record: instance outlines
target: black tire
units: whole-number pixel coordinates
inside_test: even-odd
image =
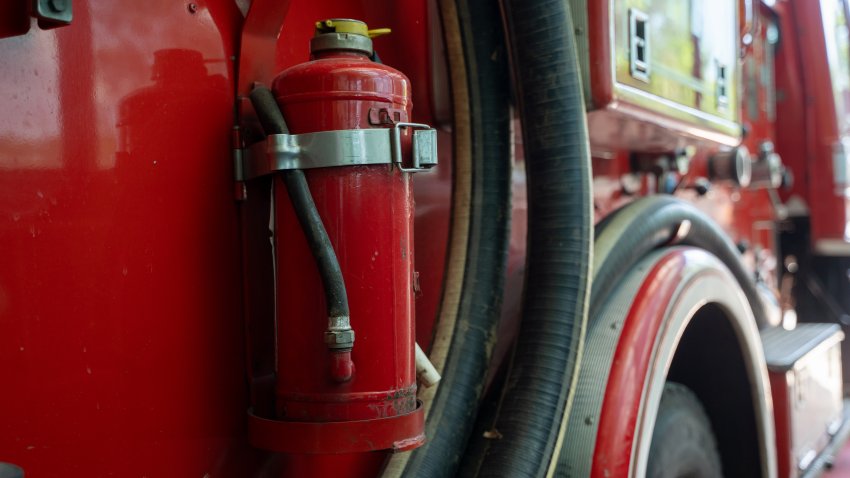
[[[650,448],[646,474],[647,478],[722,478],[722,466],[713,432],[705,410],[696,395],[686,386],[673,382],[667,382],[664,388],[657,416]]]

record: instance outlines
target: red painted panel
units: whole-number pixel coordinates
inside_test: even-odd
[[[20,464],[31,478],[54,476],[233,476],[244,454],[245,400],[237,217],[232,197],[229,133],[233,118],[233,54],[240,15],[232,1],[198,0],[195,13],[183,2],[155,0],[127,5],[120,2],[74,2],[73,25],[45,32],[33,26],[25,36],[0,39],[0,94],[5,100],[0,126],[0,346],[0,460]]]
[[[796,50],[784,52],[783,65],[792,67],[799,62],[802,67],[797,70],[787,68],[788,72],[783,74],[783,87],[791,90],[788,100],[780,103],[779,126],[788,128],[784,131],[800,131],[788,138],[781,138],[781,146],[788,148],[786,156],[795,155],[789,159],[795,167],[795,175],[801,173],[801,183],[795,191],[803,195],[811,214],[811,236],[815,244],[822,240],[844,243],[850,239],[847,235],[850,222],[850,199],[846,196],[844,180],[837,181],[833,158],[833,149],[848,132],[841,130],[836,113],[836,100],[833,92],[820,2],[794,1],[778,5],[786,19],[783,24],[787,31],[794,32],[799,40]],[[800,129],[799,118],[805,118],[805,129]]]
[[[771,388],[774,408],[773,412],[776,431],[776,444],[778,476],[784,478],[796,476],[796,467],[792,463],[793,454],[792,447],[792,439],[790,427],[791,421],[792,403],[790,403],[787,391],[789,387],[788,379],[785,373],[774,372],[770,372],[769,377]]]
[[[607,107],[614,100],[613,89],[614,80],[612,70],[610,16],[610,2],[602,1],[589,1],[588,6],[588,33],[589,48],[591,88],[591,96],[594,107],[598,109]]]
[[[808,163],[811,159],[808,152],[810,137],[813,133],[812,117],[806,104],[806,78],[803,74],[803,69],[800,42],[783,42],[779,48],[776,60],[777,102],[777,117],[776,128],[780,131],[791,131],[795,133],[779,135],[776,139],[776,146],[784,161],[795,175],[793,187],[783,193],[783,200],[795,196],[805,201],[809,193]],[[800,33],[797,27],[791,2],[778,2],[776,8],[778,12],[779,24],[783,36],[799,38]],[[809,62],[816,60],[812,58]]]

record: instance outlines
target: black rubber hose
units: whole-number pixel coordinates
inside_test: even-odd
[[[586,323],[592,244],[593,221],[590,160],[584,100],[569,3],[562,0],[504,0],[502,4],[514,75],[514,82],[524,138],[528,194],[527,271],[522,321],[498,411],[491,425],[501,438],[486,441],[483,453],[464,460],[479,460],[477,472],[464,465],[464,473],[487,477],[537,477],[546,475],[555,454],[555,448],[577,376]]]
[[[271,90],[264,86],[255,86],[252,90],[249,96],[258,119],[266,135],[279,134],[288,134],[289,130],[281,111]]]
[[[314,202],[304,173],[300,170],[286,170],[281,173],[296,215],[309,244],[323,283],[328,317],[349,317],[349,306],[344,281],[337,257]],[[250,98],[258,118],[266,134],[288,134],[288,127],[272,93],[266,86],[257,86],[250,92]]]
[[[460,42],[464,56],[470,140],[471,183],[468,219],[461,217],[454,220],[468,220],[468,239],[463,278],[455,326],[442,375],[426,421],[427,444],[413,453],[404,471],[406,477],[434,478],[454,475],[475,423],[475,419],[482,396],[501,314],[509,240],[511,205],[511,121],[509,97],[510,91],[504,36],[498,4],[489,0],[455,0]]]
[[[640,199],[621,208],[611,220],[601,224],[596,233],[596,256],[589,317],[593,320],[605,303],[606,299],[619,282],[623,271],[629,270],[649,252],[659,247],[673,244],[694,246],[712,253],[728,267],[739,283],[751,306],[757,325],[761,328],[769,325],[763,303],[752,276],[741,261],[740,253],[726,233],[710,218],[690,204],[671,196],[653,196]]]

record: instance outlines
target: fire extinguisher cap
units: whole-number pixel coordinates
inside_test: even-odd
[[[369,37],[356,34],[346,33],[324,33],[313,37],[310,42],[310,50],[311,54],[325,51],[334,50],[353,51],[362,53],[368,56],[373,55],[373,48],[372,41]]]
[[[316,22],[315,27],[315,35],[311,42],[311,53],[330,50],[345,50],[362,52],[368,55],[373,55],[372,38],[388,34],[392,31],[388,27],[370,30],[367,24],[359,20],[349,19],[328,19]]]

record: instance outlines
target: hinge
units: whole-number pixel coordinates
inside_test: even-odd
[[[232,130],[232,156],[234,180],[234,198],[238,201],[243,201],[247,199],[247,190],[244,181],[243,146],[240,126],[234,126]]]

